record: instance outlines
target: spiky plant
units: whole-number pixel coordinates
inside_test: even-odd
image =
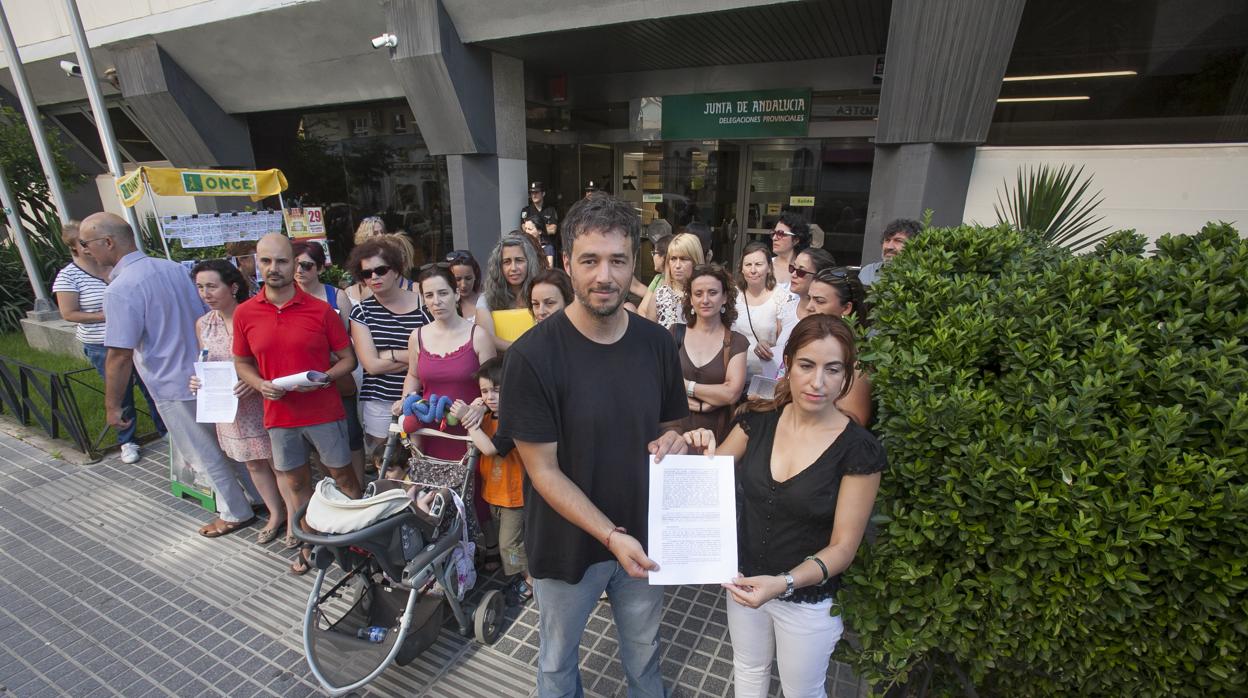
[[[1020,167],[1014,189],[998,192],[998,203],[993,205],[999,222],[1010,225],[1016,229],[1041,233],[1046,241],[1077,252],[1094,245],[1111,231],[1109,227],[1093,228],[1103,221],[1103,217],[1095,215],[1095,210],[1103,200],[1100,190],[1090,196],[1091,175],[1084,177],[1082,165],[1077,169],[1070,165],[1063,165],[1055,169],[1046,164]]]

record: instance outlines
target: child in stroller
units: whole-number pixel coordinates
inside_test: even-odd
[[[295,531],[298,538],[313,545],[312,563],[318,570],[305,610],[303,633],[306,659],[316,679],[332,695],[346,694],[373,681],[392,663],[407,664],[437,639],[448,606],[462,634],[490,644],[500,633],[505,601],[497,590],[486,591],[474,608],[466,608],[461,599],[475,581],[461,495],[467,492],[479,455],[473,446],[460,463],[433,463],[393,425],[386,456],[401,440],[412,452],[407,481],[381,480],[370,485],[366,499],[351,500],[336,493],[332,481],[319,483],[313,502],[298,514],[319,532]],[[467,439],[424,428],[418,434],[432,438]],[[331,582],[330,574],[335,566],[341,570],[342,577]],[[441,478],[421,477],[437,472]],[[449,482],[444,478],[465,473]]]

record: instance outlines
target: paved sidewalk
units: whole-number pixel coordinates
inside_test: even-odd
[[[275,544],[256,546],[253,529],[218,540],[202,539],[195,530],[212,516],[190,502],[176,500],[169,492],[167,459],[162,445],[147,449],[140,464],[126,466],[114,457],[86,467],[69,464],[0,433],[0,696],[279,696],[322,695],[303,658],[300,625],[312,576],[297,578],[284,573],[293,555]],[[537,645],[537,610],[532,606],[509,610],[505,634],[492,646],[481,646],[445,626],[436,644],[406,668],[393,667],[368,689],[367,695],[511,697],[533,695]],[[731,695],[731,662],[721,593],[714,587],[683,587],[668,593],[663,624],[663,672],[675,696],[719,697]],[[625,696],[609,605],[602,603],[590,619],[581,649],[585,691],[596,696]],[[829,670],[829,695],[856,698],[863,689],[847,666],[834,662]]]

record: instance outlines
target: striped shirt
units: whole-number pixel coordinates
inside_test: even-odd
[[[407,349],[409,337],[414,330],[432,322],[423,307],[405,314],[396,314],[389,311],[374,297],[370,296],[352,308],[349,316],[351,321],[367,328],[379,355],[390,349],[401,351]],[[405,374],[399,373],[376,375],[365,372],[359,396],[359,400],[375,400],[393,402],[401,398]]]
[[[53,293],[66,292],[77,293],[79,309],[86,313],[97,313],[102,311],[104,291],[107,285],[106,281],[93,275],[72,262],[59,271],[52,287]],[[77,323],[75,331],[76,338],[84,344],[104,344],[106,326],[104,322],[95,322],[91,323]]]

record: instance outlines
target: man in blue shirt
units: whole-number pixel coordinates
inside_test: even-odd
[[[135,369],[147,386],[177,451],[211,481],[217,493],[218,518],[198,531],[206,537],[219,537],[246,526],[256,520],[247,497],[261,501],[244,466],[227,458],[219,446],[214,425],[197,423],[195,399],[188,386],[199,348],[194,322],[207,311],[184,267],[172,261],[148,257],[136,249],[132,230],[125,220],[111,213],[97,213],[86,218],[81,224],[79,242],[84,253],[104,265],[114,266],[104,296],[104,313],[106,318],[105,401],[107,423],[121,430],[131,423],[122,416],[122,398]]]

